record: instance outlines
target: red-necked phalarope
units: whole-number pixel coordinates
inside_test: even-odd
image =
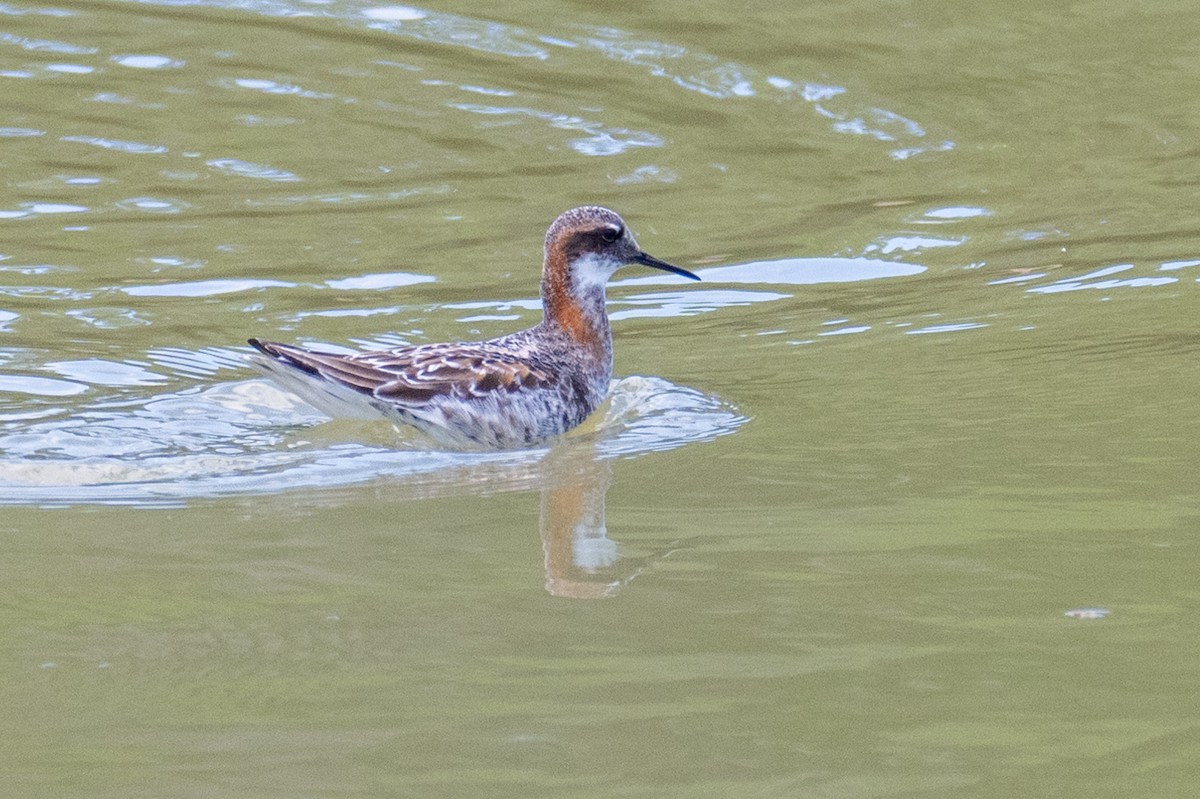
[[[579,425],[599,406],[609,390],[613,365],[612,337],[605,305],[606,282],[621,266],[637,263],[698,280],[695,274],[642,252],[621,216],[605,207],[583,206],[562,213],[547,230],[541,289],[544,319],[533,328],[481,342],[427,344],[347,355],[313,351],[285,344],[249,339],[249,343],[266,356],[253,359],[266,374],[316,408],[332,416],[387,419],[416,428],[443,444],[461,448],[518,448],[542,443]]]

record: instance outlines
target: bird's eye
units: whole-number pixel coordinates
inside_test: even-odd
[[[607,243],[613,243],[619,239],[622,233],[620,228],[613,226],[607,226],[601,229],[600,234],[601,238]]]

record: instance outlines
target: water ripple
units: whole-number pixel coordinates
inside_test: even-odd
[[[16,374],[2,374],[0,378],[0,393],[8,392],[51,397],[73,396],[87,391],[88,386],[76,382]]]
[[[208,280],[121,287],[120,291],[131,296],[144,297],[203,297],[280,287],[285,288],[294,288],[297,284],[283,281],[263,279],[214,279]]]
[[[66,378],[82,383],[94,385],[124,387],[157,385],[166,382],[167,378],[150,371],[143,366],[129,363],[93,358],[89,359],[52,362],[46,364],[45,368]]]
[[[66,311],[66,315],[79,320],[98,329],[108,330],[144,326],[148,326],[152,323],[135,309],[119,307],[102,307],[98,308],[79,308]]]
[[[898,252],[913,252],[928,249],[942,248],[959,246],[967,241],[967,237],[949,238],[942,238],[929,236],[907,235],[888,235],[864,248],[864,253],[876,253],[887,255]]]
[[[668,78],[679,87],[716,99],[752,97],[756,94],[750,73],[739,65],[729,62],[723,62],[711,55],[690,53],[685,47],[663,42],[632,39],[622,31],[610,28],[599,28],[593,30],[593,35],[582,40],[582,44],[601,53],[610,59],[645,67],[652,76]],[[670,70],[666,65],[672,62],[680,63],[687,72]]]
[[[89,209],[85,206],[63,203],[28,203],[24,207],[29,213],[50,215],[55,214],[67,214],[87,212]]]
[[[441,185],[421,186],[386,192],[353,192],[347,191],[323,194],[309,194],[267,197],[263,198],[247,198],[243,203],[248,206],[258,208],[273,208],[304,205],[312,202],[335,205],[340,205],[356,203],[391,203],[401,200],[424,195],[448,194],[453,192],[451,185]]]
[[[39,39],[33,39],[6,32],[0,32],[0,45],[4,44],[17,46],[27,51],[36,52],[47,52],[59,54],[80,55],[91,55],[99,52],[97,48],[88,46],[77,45],[53,40]]]
[[[31,8],[15,6],[5,3],[0,3],[0,15],[13,16],[35,15],[59,17],[67,17],[74,16],[75,12],[63,9],[47,8]]]
[[[905,331],[905,335],[914,335],[964,331],[989,327],[987,323],[971,322],[963,322],[959,323],[950,323],[934,325]]]
[[[232,176],[252,178],[276,182],[292,182],[301,181],[300,177],[288,171],[273,167],[232,158],[223,158],[206,161],[208,165],[219,172]]]
[[[799,101],[827,123],[833,132],[872,139],[885,145],[890,158],[904,160],[921,154],[953,150],[955,142],[933,135],[922,123],[879,105],[861,101],[845,87],[758,72],[750,67],[670,42],[641,39],[622,29],[573,25],[564,30],[535,32],[489,20],[400,5],[353,8],[330,3],[297,4],[280,0],[186,0],[187,5],[225,9],[271,17],[321,18],[398,37],[517,58],[547,61],[589,51],[667,81],[688,92],[721,102],[743,102],[764,99],[774,103]],[[601,129],[571,145],[583,155],[608,155],[638,146],[663,146],[658,136],[631,131]],[[326,97],[321,93],[265,79],[243,78],[241,87],[276,93]],[[460,84],[462,90],[505,96],[512,92]],[[138,0],[145,5],[178,6],[181,0]]]
[[[796,258],[754,262],[698,270],[704,281],[723,283],[749,283],[783,285],[808,285],[824,283],[838,283],[912,276],[926,272],[926,267],[914,264],[863,258],[831,258]]]
[[[744,307],[752,304],[787,299],[790,295],[773,292],[734,290],[707,289],[676,292],[662,292],[630,296],[614,301],[614,305],[631,305],[636,307],[629,309],[612,311],[608,316],[615,321],[632,318],[666,318],[697,315],[731,307]]]
[[[550,57],[545,49],[534,44],[523,30],[500,23],[440,12],[434,12],[394,6],[365,9],[361,14],[368,27],[402,37],[435,43],[467,48],[504,56],[544,60]]]
[[[336,96],[332,94],[305,89],[297,85],[282,83],[267,79],[247,78],[239,78],[219,82],[220,84],[229,88],[236,88],[247,89],[261,92],[265,94],[284,95],[290,95],[310,99],[330,99]]]
[[[125,54],[112,56],[110,60],[122,66],[138,69],[158,69],[179,68],[184,66],[184,62],[167,56],[143,54]]]
[[[200,377],[209,377],[224,369],[242,370],[246,367],[244,352],[216,347],[211,347],[195,350],[177,347],[162,347],[149,350],[145,355],[149,360],[179,375],[191,378]]]
[[[451,103],[450,108],[486,116],[510,116],[530,118],[548,123],[551,128],[589,133],[589,136],[571,141],[572,148],[584,155],[595,156],[615,155],[636,147],[661,147],[666,143],[662,138],[644,131],[633,131],[622,128],[609,128],[597,121],[588,120],[575,116],[538,110],[534,108],[499,106],[469,103]]]
[[[168,152],[168,148],[164,146],[132,141],[110,139],[103,137],[75,135],[61,137],[60,141],[84,144],[131,154],[160,154]]]
[[[131,210],[157,214],[176,214],[187,210],[192,206],[182,200],[147,197],[135,197],[116,202],[116,207],[125,210]]]
[[[1050,294],[1083,290],[1108,290],[1116,288],[1140,288],[1167,285],[1179,282],[1179,278],[1172,276],[1161,276],[1157,277],[1141,276],[1103,280],[1099,279],[1131,270],[1136,267],[1132,264],[1122,264],[1102,268],[1079,276],[1060,279],[1049,284],[1027,288],[1027,293]]]
[[[316,428],[299,440],[291,432],[296,424],[315,424],[323,417],[263,380],[252,380],[157,396],[142,403],[113,408],[96,407],[65,419],[10,420],[0,439],[0,504],[34,504],[54,506],[88,503],[173,507],[201,497],[265,494],[345,486],[386,478],[415,482],[447,482],[467,491],[476,484],[494,491],[500,486],[491,470],[500,470],[514,488],[530,488],[538,473],[529,470],[549,453],[547,448],[493,453],[459,453],[406,447],[405,438],[385,422],[339,428],[354,434],[349,440]],[[607,410],[593,431],[569,437],[564,445],[594,446],[599,458],[626,458],[709,440],[734,431],[747,420],[717,398],[652,377],[630,377],[615,382]],[[488,477],[473,481],[463,477],[472,473]]]
[[[377,273],[339,279],[326,280],[324,284],[330,288],[340,290],[381,290],[430,282],[435,282],[436,278],[432,276],[403,272],[393,272],[389,273]]]
[[[902,145],[891,148],[890,155],[897,160],[904,160],[922,153],[953,150],[954,142],[947,140],[929,142],[929,134],[920,123],[890,110],[873,106],[857,106],[842,87],[795,81],[777,75],[765,76],[734,62],[725,62],[710,54],[690,51],[684,47],[665,42],[637,40],[616,28],[595,28],[579,43],[614,60],[643,68],[652,76],[667,79],[681,88],[721,101],[736,101],[767,94],[777,97],[794,98],[809,104],[818,115],[829,120],[833,132],[870,137],[883,143]]]

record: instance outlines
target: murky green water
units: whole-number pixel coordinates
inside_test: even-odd
[[[245,0],[31,3],[9,0],[0,4],[0,662],[0,794],[33,797],[499,796],[834,797],[1191,796],[1200,777],[1197,625],[1200,200],[1200,11],[1191,4],[852,3],[782,6],[580,4],[413,7],[341,0]],[[474,455],[411,450],[385,425],[328,423],[255,377],[241,362],[247,335],[356,347],[491,336],[534,323],[541,234],[558,211],[588,201],[623,212],[648,251],[701,273],[700,285],[630,270],[610,289],[620,379],[604,419],[554,450]]]

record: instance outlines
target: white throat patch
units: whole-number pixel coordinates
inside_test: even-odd
[[[603,289],[611,277],[623,264],[616,259],[607,256],[590,253],[576,260],[571,266],[572,280],[575,286],[580,289],[598,288]]]

